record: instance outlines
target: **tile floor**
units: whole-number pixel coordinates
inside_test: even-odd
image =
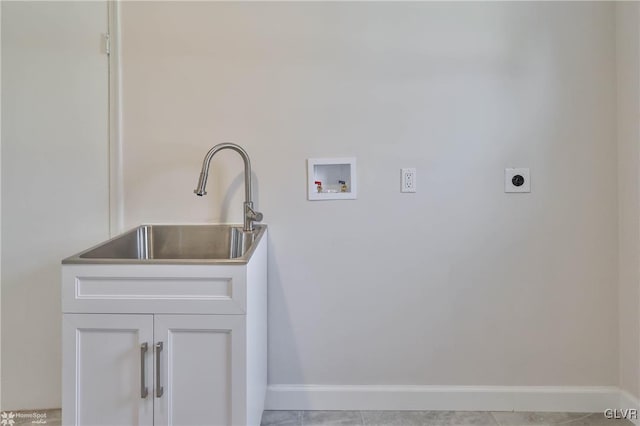
[[[301,426],[334,425],[387,426],[470,426],[474,425],[491,426],[547,426],[556,425],[579,426],[626,426],[634,424],[627,420],[607,420],[602,413],[566,413],[496,412],[444,411],[265,411],[262,420],[261,426]]]
[[[262,420],[262,426],[305,426],[328,425],[393,426],[547,426],[557,425],[574,426],[631,426],[631,422],[627,420],[607,420],[602,413],[569,413],[481,412],[427,411],[265,411]],[[51,410],[25,411],[20,414],[46,414],[46,423],[39,423],[48,426],[61,426],[61,410]],[[21,426],[32,425],[33,417],[14,417],[14,426]]]

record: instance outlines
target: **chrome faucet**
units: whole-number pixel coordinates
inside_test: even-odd
[[[246,151],[238,145],[233,143],[221,143],[210,149],[205,156],[197,187],[194,191],[197,196],[202,196],[207,194],[205,190],[210,163],[214,155],[221,150],[226,149],[230,149],[238,153],[242,158],[244,162],[245,201],[243,205],[244,207],[244,224],[243,231],[250,232],[254,230],[254,222],[260,222],[263,218],[263,214],[254,210],[253,208],[251,184],[251,166],[249,157]]]

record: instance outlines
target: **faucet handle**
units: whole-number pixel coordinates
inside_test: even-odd
[[[248,206],[247,205],[247,210],[246,214],[248,218],[252,221],[257,222],[261,222],[263,219],[263,214],[260,212],[255,211],[252,207]]]

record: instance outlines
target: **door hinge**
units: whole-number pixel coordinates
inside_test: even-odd
[[[110,35],[109,33],[105,33],[104,35],[103,33],[103,50],[105,54],[110,55],[111,51]]]

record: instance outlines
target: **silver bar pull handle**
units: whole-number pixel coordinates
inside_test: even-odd
[[[141,398],[144,399],[148,396],[148,388],[146,387],[145,370],[146,370],[145,363],[146,354],[148,349],[148,343],[146,342],[141,344],[140,349],[141,378],[140,376],[141,383]]]
[[[161,359],[161,352],[163,348],[163,342],[159,342],[155,344],[156,366],[156,397],[159,398],[163,395],[164,390],[161,384],[161,373],[160,375],[161,367],[160,363]]]

